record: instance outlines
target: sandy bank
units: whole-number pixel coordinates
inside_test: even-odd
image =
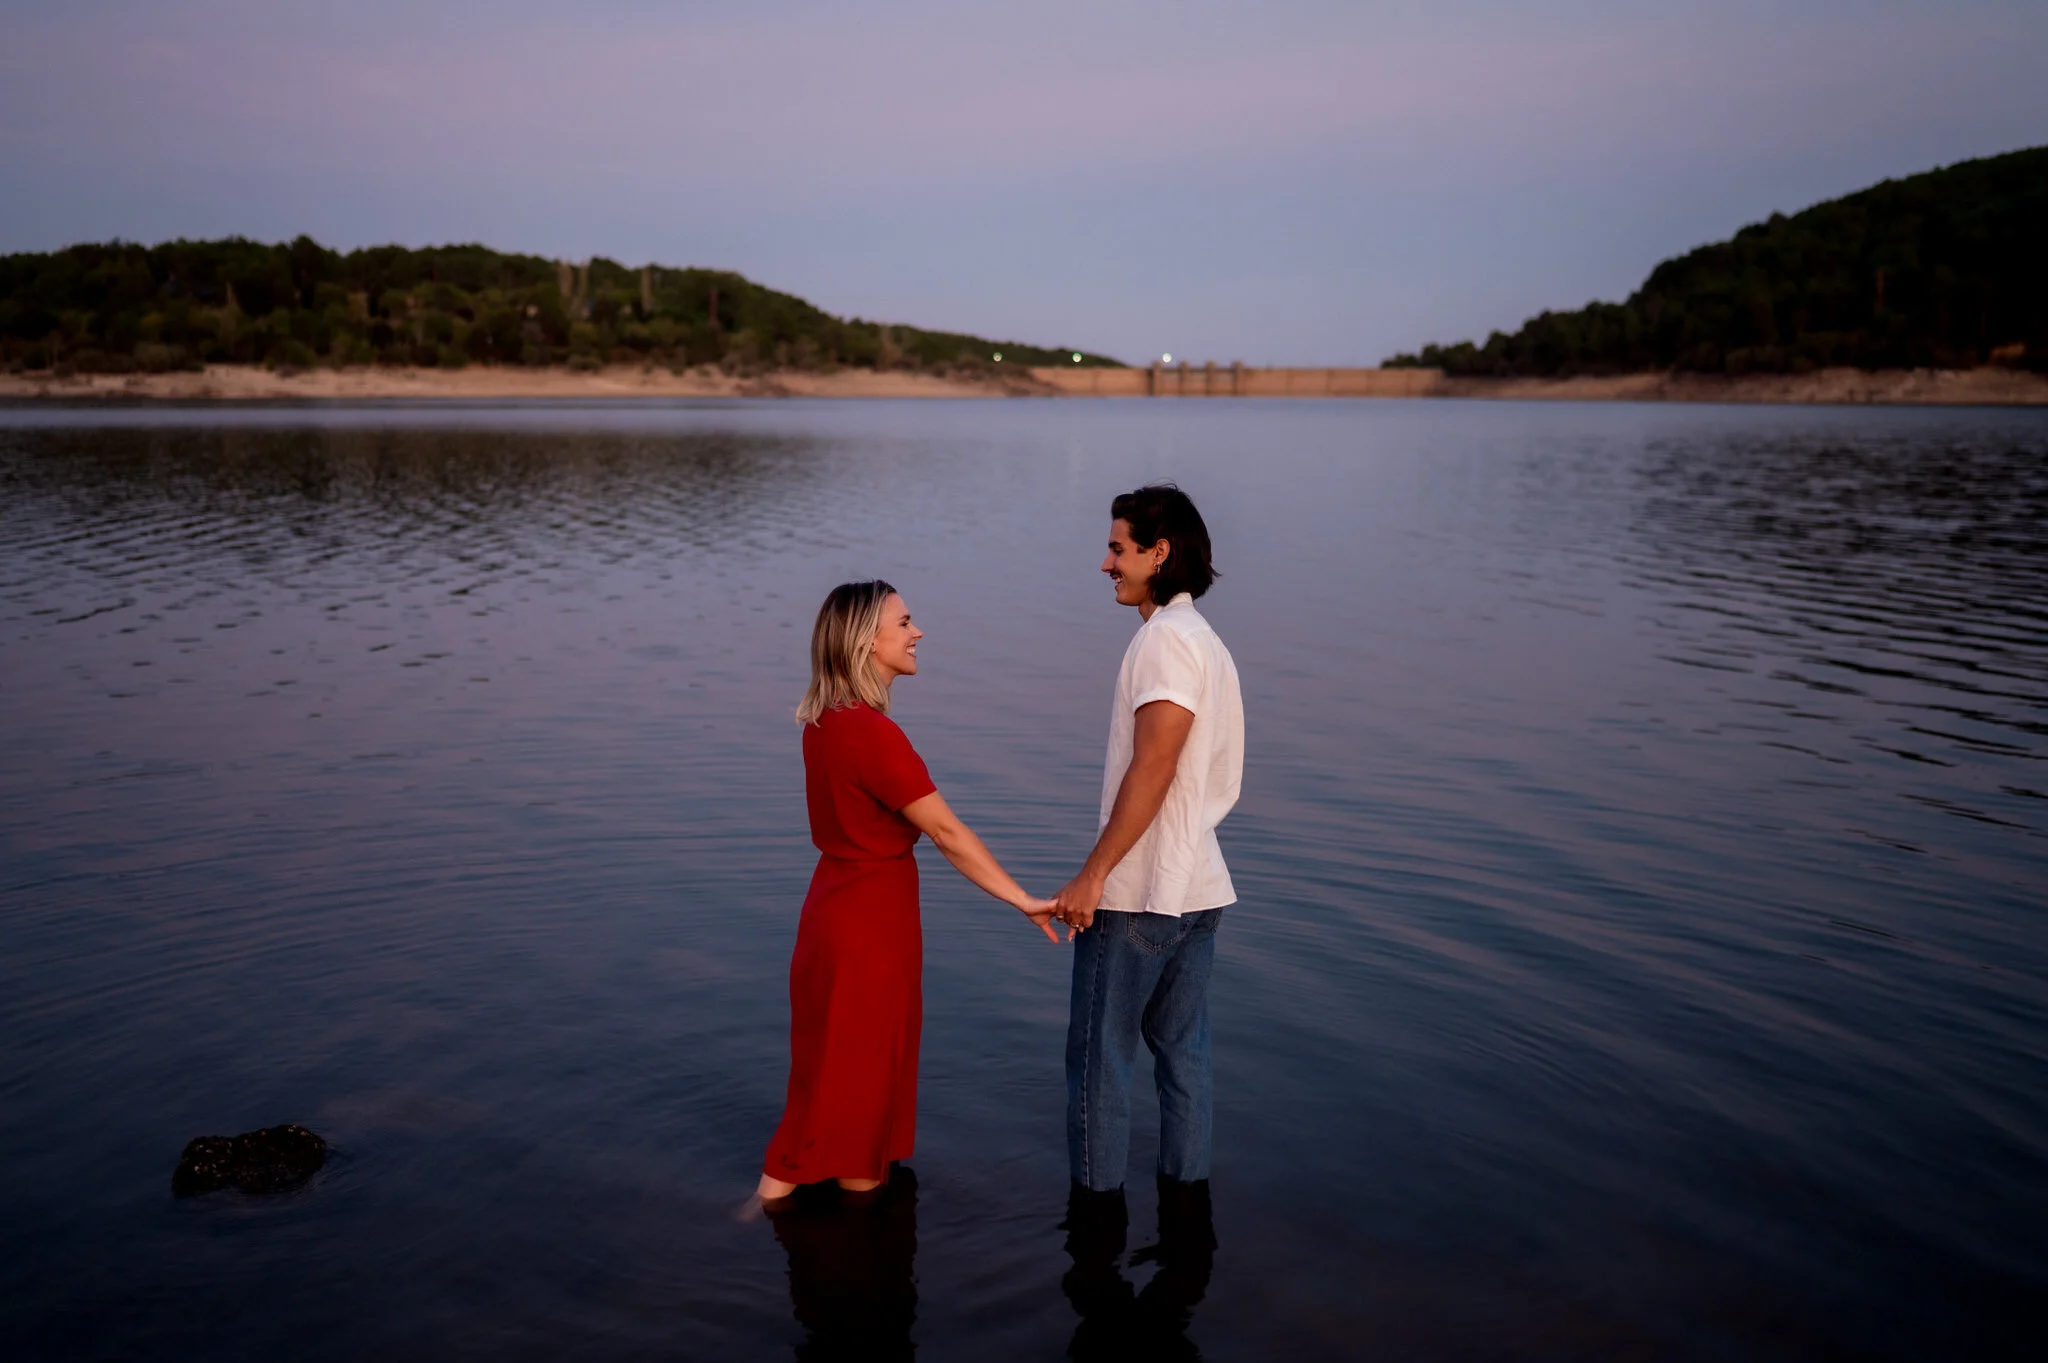
[[[1952,405],[2048,405],[2048,375],[2003,369],[1878,371],[1839,368],[1798,375],[1753,375],[1736,378],[1691,374],[1640,374],[1606,378],[1542,379],[1441,379],[1435,393],[1440,396],[1511,400],[1644,401],[1739,403]]]
[[[1514,400],[1841,404],[2048,404],[2048,376],[2004,369],[1887,371],[1872,373],[1846,367],[1802,375],[1758,375],[1733,378],[1692,374],[1649,373],[1603,378],[1545,379],[1480,379],[1451,377],[1433,369],[1311,368],[1189,365],[1118,369],[1033,369],[1034,378],[1067,396],[1181,399],[1308,397],[1319,398],[1439,397]]]
[[[785,371],[744,379],[707,365],[675,374],[664,368],[613,366],[593,371],[479,366],[460,369],[362,368],[278,372],[254,366],[212,365],[199,372],[115,375],[0,374],[0,398],[277,401],[298,400],[826,397],[994,397],[1039,395],[1049,391],[1023,372],[993,380],[956,379],[907,372],[848,369],[827,373]]]
[[[615,366],[593,371],[479,366],[457,369],[369,368],[280,372],[249,366],[210,366],[201,372],[123,375],[0,374],[0,399],[275,400],[714,398],[773,397],[860,398],[984,398],[1026,396],[1138,396],[1146,394],[1148,370],[1023,370],[989,379],[950,378],[907,372],[845,369],[829,373],[780,371],[744,379],[707,365],[677,374],[662,368]],[[1733,378],[1685,374],[1649,374],[1556,380],[1450,378],[1435,371],[1356,369],[1282,370],[1239,368],[1234,378],[1230,370],[1167,370],[1151,379],[1156,397],[1186,400],[1231,396],[1253,397],[1438,397],[1509,400],[1942,405],[2048,405],[2048,376],[2004,369],[1884,371],[1829,369],[1805,375],[1758,375]]]

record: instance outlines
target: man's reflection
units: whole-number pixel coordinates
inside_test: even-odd
[[[1208,1180],[1186,1183],[1159,1178],[1159,1235],[1156,1243],[1131,1254],[1131,1266],[1156,1261],[1158,1271],[1142,1289],[1135,1289],[1119,1269],[1130,1221],[1122,1189],[1104,1194],[1073,1184],[1063,1227],[1072,1264],[1061,1285],[1081,1319],[1068,1349],[1075,1360],[1200,1359],[1199,1351],[1187,1335],[1194,1308],[1203,1299],[1211,1276],[1216,1245]]]
[[[807,1333],[795,1356],[803,1363],[848,1359],[910,1359],[915,1355],[911,1335],[917,1301],[913,1272],[916,1243],[916,1176],[909,1168],[897,1166],[886,1185],[871,1194],[846,1194],[828,1185],[802,1188],[787,1204],[767,1212],[777,1239],[787,1253],[794,1317]]]

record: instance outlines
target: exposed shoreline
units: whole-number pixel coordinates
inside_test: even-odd
[[[607,399],[616,398],[905,397],[998,397],[1043,395],[1052,392],[1020,368],[1014,376],[983,380],[943,377],[924,373],[846,368],[829,372],[775,371],[744,378],[707,365],[675,373],[664,367],[615,365],[593,370],[488,366],[448,369],[380,366],[337,369],[273,370],[251,365],[208,365],[204,370],[146,374],[78,374],[59,379],[47,373],[0,374],[0,399],[192,401]]]
[[[1440,396],[1509,400],[1646,401],[1769,404],[1975,405],[2048,405],[2048,375],[2007,369],[1869,371],[1835,367],[1802,375],[1764,374],[1734,378],[1700,374],[1662,373],[1564,379],[1442,379]]]
[[[1053,371],[1043,377],[1030,370],[983,378],[949,377],[899,370],[776,371],[744,378],[707,365],[680,372],[622,364],[594,370],[476,366],[461,369],[363,368],[288,371],[216,364],[201,371],[114,375],[0,374],[0,400],[314,401],[812,397],[817,398],[973,398],[1083,396],[1061,381],[1076,371]],[[1990,368],[1970,370],[1865,371],[1835,368],[1802,375],[1719,376],[1659,373],[1564,379],[1480,379],[1447,377],[1432,371],[1297,371],[1390,379],[1405,375],[1399,396],[1507,400],[1920,405],[2048,405],[2048,375]],[[1140,375],[1138,370],[1098,372]]]

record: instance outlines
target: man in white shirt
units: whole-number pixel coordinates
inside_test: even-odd
[[[1239,797],[1243,754],[1243,718],[1238,676],[1231,655],[1193,604],[1215,580],[1207,529],[1191,500],[1175,486],[1155,484],[1118,497],[1112,503],[1109,551],[1102,565],[1120,604],[1136,608],[1143,620],[1123,659],[1112,712],[1097,843],[1081,872],[1058,895],[1056,916],[1071,926],[1075,955],[1066,1058],[1070,1168],[1076,1185],[1096,1193],[1122,1189],[1128,1154],[1132,1072],[1140,1039],[1153,1055],[1161,1116],[1159,1178],[1205,1200],[1210,1157],[1213,1087],[1206,992],[1221,909],[1237,899],[1214,832]]]

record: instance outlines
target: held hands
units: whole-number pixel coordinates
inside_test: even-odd
[[[1053,917],[1069,926],[1067,941],[1071,942],[1076,935],[1090,927],[1103,893],[1103,881],[1088,874],[1085,870],[1066,885],[1053,900]]]
[[[1103,892],[1103,883],[1084,872],[1072,880],[1052,900],[1028,896],[1016,907],[1054,943],[1061,941],[1053,924],[1055,920],[1068,926],[1067,943],[1091,926]]]
[[[1056,901],[1026,895],[1024,902],[1016,907],[1056,945],[1060,940],[1051,922],[1055,915]]]

